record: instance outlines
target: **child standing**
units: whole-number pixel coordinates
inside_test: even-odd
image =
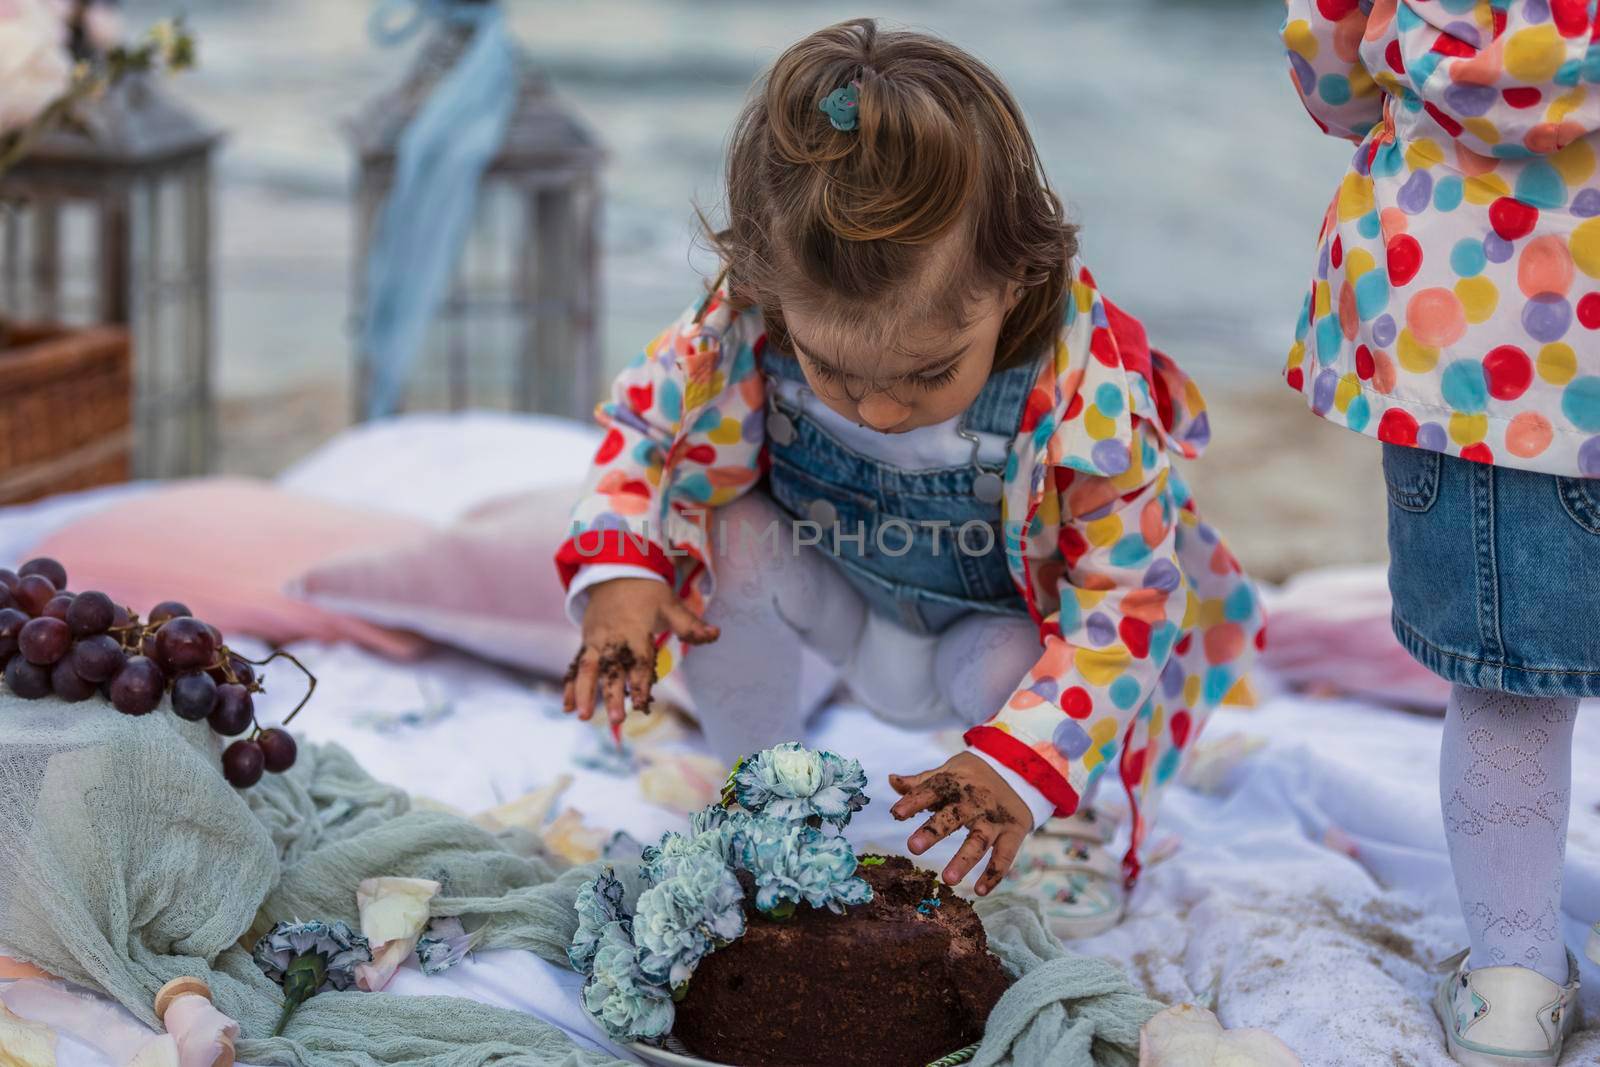
[[[1384,441],[1395,632],[1417,660],[1455,684],[1444,724],[1440,789],[1450,856],[1470,943],[1435,999],[1452,1056],[1469,1064],[1555,1064],[1574,1020],[1578,970],[1560,935],[1562,868],[1570,793],[1570,745],[1578,698],[1600,695],[1600,337],[1600,136],[1600,53],[1594,0],[1290,0],[1284,33],[1296,87],[1321,128],[1360,145],[1323,222],[1318,261],[1286,375],[1322,417]]]
[[[908,843],[919,854],[961,827],[969,833],[943,877],[954,885],[992,851],[976,892],[996,887],[1030,831],[1045,823],[1057,843],[1044,860],[1058,931],[1084,934],[1117,922],[1159,794],[1214,706],[1244,691],[1243,673],[1263,627],[1255,593],[1214,531],[1201,522],[1169,456],[1194,457],[1210,435],[1198,390],[1073,263],[1077,237],[1047,183],[1018,107],[992,71],[944,41],[859,20],[814,33],[779,57],[737,124],[727,167],[728,227],[713,236],[724,275],[620,377],[598,416],[608,430],[559,563],[585,641],[567,680],[566,706],[586,718],[602,703],[613,722],[648,703],[653,678],[679,661],[711,747],[726,758],[802,735],[811,708],[801,697],[807,655],[842,673],[874,712],[905,725],[967,724],[967,750],[936,769],[892,780],[897,818],[933,812]],[[1133,841],[1120,868],[1083,799],[1111,771],[1129,793]]]

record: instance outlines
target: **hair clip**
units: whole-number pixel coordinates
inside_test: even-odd
[[[856,130],[858,122],[858,82],[853,82],[832,92],[818,104],[819,109],[828,115],[831,125],[837,130],[847,132]]]

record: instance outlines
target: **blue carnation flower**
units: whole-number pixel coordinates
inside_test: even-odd
[[[424,975],[437,975],[459,964],[472,950],[477,941],[479,932],[467,933],[458,917],[431,919],[424,933],[418,940],[415,951]]]
[[[733,798],[749,812],[798,823],[814,817],[842,828],[869,801],[865,794],[866,777],[859,763],[830,752],[809,750],[791,741],[749,756],[736,766],[729,782]]]
[[[709,854],[726,866],[730,835],[750,816],[744,812],[730,812],[718,805],[714,806],[691,816],[691,834],[685,835],[670,831],[664,834],[658,845],[645,847],[642,852],[640,870],[647,884],[653,886],[676,875],[681,864],[688,858]],[[720,815],[708,814],[713,810],[720,811]]]
[[[873,898],[869,884],[855,875],[857,860],[849,843],[842,837],[825,835],[816,828],[769,817],[752,818],[732,836],[730,857],[734,865],[751,873],[757,886],[756,907],[764,913],[784,914],[802,901],[815,908],[826,907],[839,914],[846,906],[864,903]]]
[[[637,950],[627,926],[622,921],[613,921],[601,929],[594,954],[592,973],[582,992],[583,1005],[615,1040],[626,1041],[660,1037],[670,1031],[676,1015],[670,990],[646,978],[639,967]]]
[[[711,831],[720,830],[732,820],[736,821],[745,814],[733,811],[721,803],[712,803],[703,809],[690,815],[690,828],[692,837]]]
[[[296,957],[313,953],[324,958],[324,977],[317,990],[346,990],[355,984],[357,966],[372,960],[368,939],[352,930],[345,922],[337,920],[330,923],[320,921],[298,922],[280,922],[254,945],[252,956],[257,965],[272,980],[282,985],[290,965]]]
[[[744,891],[732,870],[712,851],[683,855],[675,866],[676,873],[641,893],[636,906],[632,929],[641,970],[648,979],[677,988],[687,983],[699,961],[719,946],[738,938],[745,930]]]
[[[588,976],[593,974],[595,958],[606,929],[612,924],[620,922],[626,927],[630,920],[623,903],[624,888],[608,866],[594,879],[581,884],[574,905],[579,917],[578,927],[568,951],[568,958],[573,969]]]

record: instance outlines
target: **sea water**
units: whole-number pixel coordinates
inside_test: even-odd
[[[1350,149],[1318,134],[1293,95],[1277,34],[1283,10],[1280,0],[987,0],[883,0],[869,13],[946,36],[990,63],[1017,93],[1053,181],[1082,227],[1083,255],[1108,295],[1146,320],[1153,342],[1182,359],[1211,391],[1269,381],[1281,363],[1310,270],[1316,229]],[[402,74],[412,49],[377,47],[366,35],[366,0],[183,0],[200,42],[200,68],[177,79],[172,89],[229,134],[218,161],[218,380],[225,395],[248,395],[346,379],[350,355],[351,160],[340,123]],[[695,242],[694,203],[715,208],[726,136],[753,78],[790,42],[827,23],[868,12],[859,5],[758,0],[506,0],[513,27],[570,106],[590,124],[610,153],[605,175],[603,338],[607,378],[691,300],[712,261]],[[129,0],[124,14],[133,29],[178,9],[177,0]]]

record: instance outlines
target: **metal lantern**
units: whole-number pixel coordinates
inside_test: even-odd
[[[12,318],[74,325],[128,324],[133,334],[134,474],[141,477],[172,477],[204,472],[210,455],[213,417],[210,161],[220,135],[165,94],[150,76],[129,77],[84,112],[84,131],[59,131],[43,136],[18,165],[0,177],[0,309]]]
[[[517,99],[501,146],[483,173],[471,227],[447,294],[431,324],[407,386],[407,408],[486,407],[588,416],[597,397],[599,366],[599,171],[605,155],[588,129],[561,105],[525,50],[516,48]],[[441,21],[398,86],[370,103],[347,128],[358,157],[353,288],[356,322],[360,324],[367,302],[366,268],[385,201],[395,183],[400,139],[438,85],[472,44],[472,26]],[[373,380],[373,358],[356,343],[354,392],[357,419],[366,417]]]

